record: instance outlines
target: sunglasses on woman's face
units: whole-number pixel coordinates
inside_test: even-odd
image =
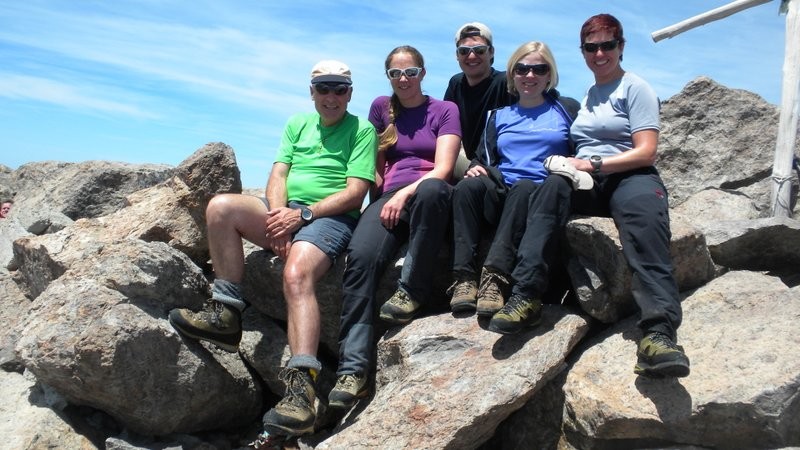
[[[314,89],[318,94],[323,95],[327,95],[332,92],[337,96],[341,96],[346,94],[350,88],[349,84],[331,83],[314,83],[313,85]]]
[[[618,39],[611,40],[597,43],[584,43],[581,47],[585,52],[590,53],[596,53],[599,49],[605,51],[603,52],[610,51],[616,49],[619,43]]]
[[[528,65],[520,63],[516,63],[513,69],[515,75],[522,76],[527,76],[528,73],[532,71],[535,75],[539,76],[546,75],[550,70],[549,64],[540,64]]]
[[[409,67],[404,69],[395,68],[391,68],[386,71],[387,75],[390,79],[399,79],[403,74],[408,78],[414,78],[418,77],[421,73],[423,69],[418,67]]]

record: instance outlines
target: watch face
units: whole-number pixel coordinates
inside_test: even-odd
[[[307,208],[303,208],[301,211],[301,218],[306,221],[310,221],[312,219],[313,215],[312,211],[311,210]]]

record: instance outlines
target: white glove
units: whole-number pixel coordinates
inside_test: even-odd
[[[586,172],[577,170],[568,160],[566,157],[559,155],[551,155],[544,160],[544,167],[552,174],[557,174],[565,177],[572,182],[573,189],[578,190],[590,190],[594,185],[594,181],[591,175]]]

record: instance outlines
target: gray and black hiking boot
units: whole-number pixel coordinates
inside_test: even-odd
[[[463,272],[458,272],[454,275],[455,281],[447,290],[447,294],[451,296],[450,305],[451,311],[455,313],[475,311],[477,306],[477,300],[478,286],[474,274]]]
[[[510,283],[508,277],[498,272],[491,271],[485,267],[482,270],[480,282],[477,294],[477,316],[491,317],[503,307],[507,295],[510,288]]]
[[[207,341],[228,352],[237,352],[242,333],[241,322],[241,312],[236,308],[209,298],[201,311],[196,312],[186,309],[172,309],[169,314],[169,322],[177,331],[186,336],[194,339]]]
[[[532,327],[539,323],[541,318],[543,305],[540,300],[533,298],[528,298],[514,293],[506,304],[492,318],[487,329],[491,331],[503,334],[514,334],[526,327]]]
[[[676,345],[674,341],[664,333],[656,332],[648,332],[639,343],[637,354],[637,363],[634,369],[635,374],[656,378],[671,377],[685,377],[689,375],[690,371],[690,363],[681,346]]]
[[[316,416],[315,402],[316,398],[316,388],[315,384],[316,370],[302,368],[284,368],[278,377],[286,384],[286,391],[282,400],[264,415],[263,424],[266,431],[272,435],[297,436],[313,433]]]
[[[404,324],[410,321],[418,311],[421,305],[420,303],[414,300],[402,289],[398,289],[387,302],[381,306],[379,314],[380,319],[393,324]]]
[[[345,374],[339,376],[335,385],[329,395],[329,406],[333,408],[350,408],[361,398],[365,397],[369,394],[368,383],[368,378],[365,374],[358,373],[354,374]]]

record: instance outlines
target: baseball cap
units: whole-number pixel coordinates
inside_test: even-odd
[[[455,43],[457,47],[459,42],[466,37],[475,36],[479,36],[484,38],[489,46],[492,46],[492,34],[489,28],[485,24],[478,22],[470,22],[461,26],[455,34]]]
[[[315,65],[312,69],[311,76],[311,83],[330,82],[352,84],[351,72],[349,67],[345,64],[339,61],[333,60],[322,60]]]

